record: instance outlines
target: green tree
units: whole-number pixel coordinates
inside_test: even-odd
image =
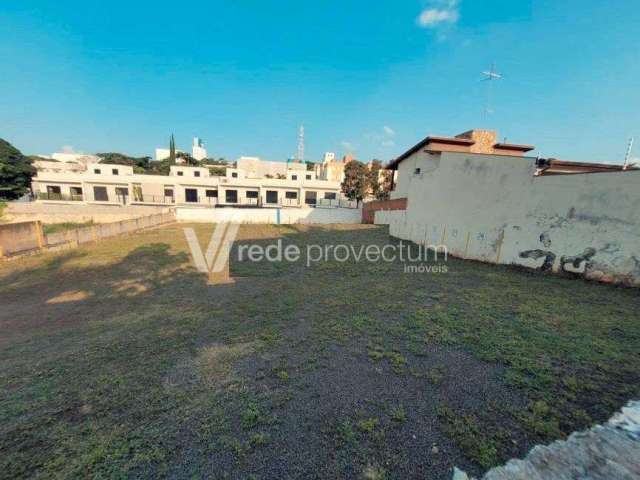
[[[0,199],[13,200],[19,198],[27,193],[31,191],[31,180],[36,171],[32,164],[31,160],[14,147],[7,141],[0,139]]]
[[[143,173],[154,175],[169,175],[171,166],[176,164],[170,160],[170,158],[163,159],[165,160],[151,162],[150,167]]]
[[[189,153],[183,152],[179,152],[176,154],[176,158],[178,158],[184,161],[184,164],[191,166],[200,166],[200,162],[192,157]]]
[[[369,185],[368,191],[378,200],[385,200],[389,198],[391,183],[390,171],[385,169],[384,168],[380,160],[374,159],[371,163],[371,167],[369,171],[368,179]]]
[[[176,160],[176,156],[175,141],[173,133],[172,132],[170,139],[170,144],[169,148],[170,152],[169,155],[169,159],[172,164],[175,164]]]
[[[369,170],[365,164],[356,160],[352,160],[345,165],[344,172],[344,179],[341,185],[343,193],[351,200],[355,200],[359,203],[366,196],[369,186]]]
[[[206,158],[201,161],[202,166],[214,165],[217,166],[227,166],[228,162],[222,157],[221,157],[216,160],[215,158]]]
[[[111,152],[107,153],[98,153],[97,156],[101,158],[100,163],[124,165],[132,166],[135,173],[144,173],[150,166],[151,158],[147,156],[143,157],[133,157],[123,154],[115,152]]]
[[[380,187],[376,195],[376,200],[387,200],[390,198],[390,194],[392,185],[393,172],[392,170],[384,169],[381,176],[380,183]]]

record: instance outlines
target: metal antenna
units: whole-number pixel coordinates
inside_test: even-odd
[[[629,166],[629,161],[631,157],[632,147],[633,147],[634,139],[632,136],[629,140],[628,145],[625,156],[623,168],[625,171]]]
[[[300,163],[304,161],[304,125],[300,125],[299,130],[298,139],[297,158],[296,160]]]
[[[485,119],[489,114],[494,113],[491,107],[492,85],[493,81],[500,80],[502,79],[502,74],[496,72],[494,63],[492,63],[490,70],[482,72],[483,77],[482,81],[487,81],[487,89],[486,106],[484,112]]]

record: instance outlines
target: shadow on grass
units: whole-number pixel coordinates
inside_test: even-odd
[[[10,273],[0,278],[0,388],[0,472],[0,476],[211,476],[226,472],[234,479],[251,475],[282,477],[324,472],[324,476],[355,476],[370,472],[446,478],[453,462],[478,473],[504,457],[522,453],[535,442],[556,438],[609,415],[630,397],[639,394],[640,304],[637,293],[608,286],[520,272],[509,268],[450,259],[447,275],[405,274],[403,263],[315,262],[309,269],[304,262],[234,262],[240,244],[272,245],[276,239],[303,247],[310,244],[386,245],[390,240],[385,229],[376,227],[243,226],[230,263],[235,285],[211,286],[192,265],[180,227],[165,229],[146,244],[133,247],[121,240],[131,251],[114,262],[91,264],[97,253],[87,249],[62,253],[31,269]],[[213,226],[195,226],[202,245],[205,249]],[[433,454],[431,442],[437,442],[442,454]]]

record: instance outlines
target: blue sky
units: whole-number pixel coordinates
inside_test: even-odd
[[[636,135],[640,152],[640,13],[636,0],[478,0],[324,1],[185,1],[166,4],[151,1],[6,0],[0,8],[0,135],[27,153],[50,153],[68,145],[81,152],[119,151],[137,155],[152,155],[154,147],[166,145],[173,131],[179,148],[188,148],[192,135],[202,136],[211,155],[233,159],[241,155],[256,155],[268,159],[284,159],[295,154],[298,124],[304,123],[306,131],[306,159],[319,160],[323,151],[352,152],[360,159],[391,159],[428,134],[452,135],[474,127],[494,128],[511,142],[536,144],[536,154],[580,161],[622,162],[628,137]],[[493,62],[505,78],[494,84],[491,116],[482,115],[486,102],[486,83],[479,80]]]

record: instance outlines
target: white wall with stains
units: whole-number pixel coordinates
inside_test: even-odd
[[[529,157],[512,157],[456,153],[431,154],[419,152],[400,164],[398,189],[409,198],[406,212],[376,212],[376,223],[390,225],[390,233],[400,238],[428,244],[446,244],[453,255],[494,263],[516,264],[534,268],[568,272],[599,280],[640,286],[640,171],[534,177],[536,159]]]

